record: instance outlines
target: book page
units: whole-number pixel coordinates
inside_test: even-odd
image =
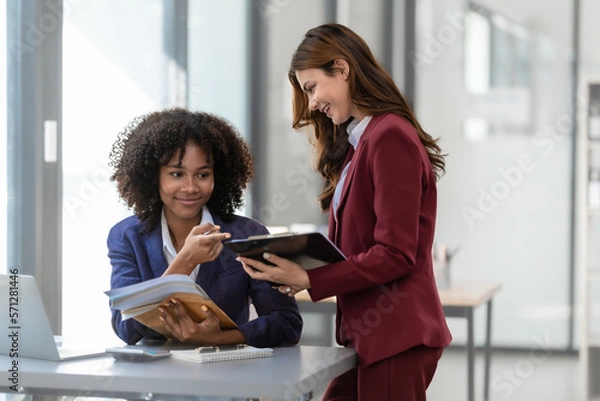
[[[169,276],[159,277],[155,279],[149,280],[132,285],[111,290],[104,292],[109,296],[110,306],[118,310],[122,310],[161,302],[172,293],[177,292],[196,293],[207,299],[210,299],[204,290],[193,281],[189,276],[183,275],[167,275]]]

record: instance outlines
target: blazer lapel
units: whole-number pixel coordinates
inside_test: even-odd
[[[339,218],[340,212],[345,205],[348,194],[359,159],[363,148],[361,145],[372,129],[379,122],[380,116],[374,116],[368,124],[360,138],[356,152],[351,144],[346,159],[345,164],[353,160],[348,169],[343,185],[339,204],[337,210],[335,210],[336,218]],[[335,228],[333,233],[335,236],[336,244],[337,240],[338,231],[339,224],[335,224]],[[338,219],[331,219],[335,221]]]
[[[150,266],[155,276],[158,277],[162,275],[167,268],[167,263],[165,257],[163,253],[162,232],[160,222],[154,229],[145,236],[146,248],[148,251],[148,255]]]
[[[340,214],[340,210],[341,210],[345,201],[350,183],[354,174],[355,167],[355,163],[351,163],[346,174],[343,185],[339,203],[337,209],[330,213],[330,227],[332,223],[334,228],[331,234],[335,235],[332,237],[337,241],[338,229],[337,218]],[[349,148],[344,164],[345,167],[352,159],[355,151],[352,145]],[[335,216],[332,214],[335,213]]]
[[[352,159],[355,152],[353,147],[351,145],[346,159],[345,165],[349,163],[350,165],[346,174],[343,185],[339,204],[336,213],[339,217],[339,212],[344,204],[347,197],[348,191],[348,187],[349,189],[354,174],[356,163],[351,163]]]

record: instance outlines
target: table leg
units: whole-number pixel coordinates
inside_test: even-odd
[[[335,341],[333,339],[334,328],[334,324],[332,316],[329,314],[324,314],[323,317],[323,332],[325,336],[325,345],[329,347],[330,347],[335,345]]]
[[[467,314],[468,334],[467,333],[468,341],[467,339],[468,347],[467,345],[468,357],[468,401],[474,401],[474,365],[475,361],[474,348],[474,333],[473,312],[473,308],[468,308]]]
[[[487,302],[487,314],[486,337],[485,353],[484,390],[484,401],[489,401],[489,384],[490,376],[491,354],[491,339],[492,305],[492,298]]]

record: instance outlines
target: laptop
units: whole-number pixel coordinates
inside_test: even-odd
[[[84,344],[71,344],[55,339],[42,300],[35,278],[29,275],[14,275],[0,274],[0,355],[7,355],[13,358],[21,357],[57,361],[61,361],[107,355],[104,347],[93,346],[93,348]]]

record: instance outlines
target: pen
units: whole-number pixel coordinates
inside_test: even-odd
[[[207,235],[211,234],[213,230],[218,229],[220,229],[220,226],[218,225],[212,225],[210,229],[207,231],[203,233],[203,235]]]

